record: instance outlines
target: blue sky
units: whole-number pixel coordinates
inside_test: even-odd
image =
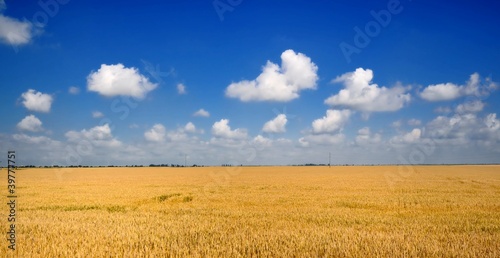
[[[260,164],[279,165],[309,163],[327,163],[330,152],[333,164],[436,163],[498,163],[500,148],[499,40],[500,32],[499,4],[492,1],[442,3],[433,1],[262,1],[80,1],[74,0],[0,1],[0,151],[16,150],[21,165],[107,165],[185,163],[210,165],[229,164]]]

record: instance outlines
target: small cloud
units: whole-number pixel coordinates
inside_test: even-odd
[[[339,130],[343,128],[343,127],[347,122],[352,113],[350,110],[343,109],[345,110],[327,110],[326,115],[322,118],[314,120],[312,124],[313,129],[313,133],[317,134],[326,133],[331,133]]]
[[[186,87],[184,84],[180,83],[178,84],[177,85],[177,91],[179,95],[183,95],[187,94]]]
[[[391,139],[391,143],[396,144],[409,143],[413,143],[417,141],[421,138],[422,133],[421,129],[417,128],[416,128],[409,132],[402,135],[395,136]]]
[[[449,107],[444,107],[440,106],[442,107],[438,107],[433,111],[436,113],[448,114],[452,112],[452,109]]]
[[[139,128],[139,125],[138,125],[134,123],[132,124],[130,124],[129,127],[131,129],[135,129]]]
[[[286,132],[286,128],[285,127],[287,122],[287,118],[285,114],[280,114],[277,116],[272,120],[266,122],[262,128],[263,132],[270,133],[282,133]]]
[[[422,124],[421,120],[415,119],[412,119],[408,120],[407,124],[411,126],[420,126]]]
[[[240,129],[240,128],[233,130],[232,131],[229,125],[228,126],[229,120],[227,119],[222,119],[219,121],[214,123],[212,127],[212,134],[217,137],[231,139],[242,139],[247,138],[247,131],[244,129]]]
[[[200,117],[209,117],[210,115],[210,113],[202,108],[203,109],[200,109],[193,114],[193,116]]]
[[[30,116],[27,116],[18,123],[17,126],[18,129],[27,131],[36,132],[43,131],[42,124],[42,123],[37,117],[33,115],[28,115]]]
[[[461,89],[461,87],[455,84],[451,83],[446,83],[442,84],[430,85],[423,90],[420,94],[420,97],[428,101],[441,101],[452,100],[462,96]]]
[[[24,20],[23,21],[3,15],[3,10],[7,9],[6,8],[6,3],[2,0],[0,3],[0,42],[14,46],[22,45],[30,43],[32,39],[35,35],[37,31],[31,22]],[[41,31],[41,27],[37,29]]]
[[[161,124],[155,124],[152,128],[144,133],[144,136],[147,141],[154,142],[162,142],[165,140],[166,132],[166,128]]]
[[[26,108],[31,111],[35,111],[47,113],[50,112],[52,101],[53,103],[53,98],[51,95],[38,92],[32,89],[29,89],[28,91],[22,94],[23,101],[22,102],[25,107]]]
[[[400,128],[402,125],[402,121],[400,120],[396,120],[398,121],[395,121],[390,125],[395,128]]]
[[[192,122],[188,122],[184,127],[184,131],[190,133],[194,133],[196,132],[196,128],[194,124]]]
[[[94,111],[93,113],[92,111],[92,117],[95,118],[100,118],[104,117],[104,114],[102,112],[98,111]]]
[[[75,86],[71,86],[70,88],[69,86],[68,92],[73,95],[78,95],[80,92],[80,88]]]
[[[98,71],[90,73],[87,78],[87,87],[89,91],[93,91],[103,96],[109,97],[118,96],[129,96],[138,99],[143,99],[148,93],[156,88],[158,84],[150,82],[148,78],[139,73],[138,69],[133,67],[129,68],[123,67],[125,66],[121,63],[114,65],[110,65],[102,64]]]
[[[365,127],[358,130],[358,134],[355,139],[355,142],[359,145],[363,145],[380,143],[382,141],[382,137],[381,134],[377,133],[372,133],[369,127]]]
[[[281,66],[268,61],[266,65],[262,68],[262,73],[254,80],[248,81],[248,80],[232,83],[226,88],[225,95],[231,98],[237,98],[241,101],[245,102],[254,101],[275,101],[286,102],[298,98],[300,91],[308,89],[316,89],[316,83],[318,79],[317,73],[318,67],[313,63],[309,57],[301,53],[297,53],[292,50],[286,50],[281,55]]]

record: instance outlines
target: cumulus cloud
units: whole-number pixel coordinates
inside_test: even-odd
[[[240,129],[240,128],[233,130],[230,128],[228,119],[222,119],[219,121],[214,123],[212,127],[212,134],[217,137],[221,138],[234,139],[243,139],[247,138],[247,131],[244,129]]]
[[[187,94],[186,87],[184,84],[180,83],[178,84],[177,85],[177,91],[179,95],[182,95]]]
[[[80,93],[80,88],[75,86],[71,86],[70,88],[69,86],[68,92],[73,95],[76,95]]]
[[[429,101],[447,101],[456,99],[463,96],[485,96],[489,95],[491,91],[495,90],[499,86],[489,78],[486,78],[483,83],[478,73],[473,73],[469,78],[465,85],[459,85],[452,83],[445,83],[430,85],[428,86],[419,94],[422,99]]]
[[[423,135],[427,139],[435,143],[438,147],[447,148],[447,150],[455,152],[469,151],[467,156],[473,156],[477,159],[492,157],[497,157],[496,153],[500,152],[498,145],[500,142],[500,122],[496,117],[496,113],[491,113],[483,117],[479,117],[477,113],[471,112],[472,113],[455,114],[452,116],[438,116],[426,125]],[[464,156],[455,161],[458,162],[464,162]]]
[[[121,63],[114,65],[110,65],[102,64],[98,71],[90,73],[87,78],[87,87],[89,91],[93,91],[107,97],[120,96],[129,96],[138,99],[143,99],[148,93],[156,88],[158,84],[150,82],[148,78],[139,73],[138,69],[134,68],[127,68],[122,64]]]
[[[334,79],[332,82],[337,83],[342,83],[345,88],[339,91],[339,93],[330,97],[325,100],[325,104],[333,106],[343,106],[352,109],[367,112],[374,112],[395,111],[404,107],[404,105],[410,102],[411,97],[409,93],[404,93],[408,90],[399,85],[392,88],[380,87],[376,84],[372,83],[373,75],[373,71],[369,69],[358,68],[353,72],[346,73]]]
[[[23,100],[22,103],[28,110],[33,111],[43,112],[47,113],[50,112],[51,106],[53,101],[53,97],[51,95],[35,91],[36,90],[30,89],[28,91],[23,93],[21,96]]]
[[[286,132],[286,128],[285,127],[287,122],[287,118],[285,114],[280,114],[277,116],[272,120],[266,122],[262,128],[263,132],[270,133],[282,133]]]
[[[317,73],[318,68],[307,56],[301,53],[296,53],[292,50],[287,50],[282,53],[281,58],[282,62],[280,66],[269,61],[263,68],[261,74],[254,80],[250,81],[246,80],[230,84],[226,89],[225,93],[227,97],[237,98],[244,102],[253,101],[275,101],[286,102],[295,99],[299,97],[299,92],[306,89],[315,89],[318,78]]]
[[[162,142],[165,140],[166,132],[166,128],[161,124],[155,124],[152,128],[144,133],[144,136],[147,141],[154,142]]]
[[[6,8],[5,2],[2,0],[0,3],[0,42],[11,45],[16,46],[26,44],[30,42],[34,36],[35,32],[34,27],[32,23],[26,20],[21,21],[17,19],[6,16],[2,14],[3,10]]]
[[[421,97],[426,100],[431,101],[435,101],[452,100],[457,98],[461,96],[462,95],[461,88],[461,87],[455,84],[451,83],[446,83],[444,84],[430,85],[423,90],[420,94]]]
[[[88,130],[84,129],[79,132],[75,131],[68,131],[65,135],[69,142],[79,143],[84,140],[88,140],[92,146],[103,147],[117,147],[121,146],[121,142],[113,137],[109,124],[105,124],[101,126],[96,126]]]
[[[480,119],[478,117],[476,113],[465,113],[463,114],[456,114],[450,117],[444,116],[439,116],[427,124],[426,129],[426,136],[430,138],[443,143],[460,144],[468,144],[471,139],[479,140],[485,136],[478,135],[485,126],[485,123]]]
[[[319,119],[314,120],[312,123],[313,133],[317,134],[326,133],[331,133],[340,130],[345,124],[348,120],[352,113],[351,111],[347,110],[327,110],[326,114],[327,115]]]
[[[193,116],[204,117],[209,117],[210,115],[210,113],[202,108],[203,109],[200,109],[194,113],[193,112]]]
[[[33,115],[29,115],[24,118],[17,124],[17,128],[21,130],[24,130],[34,132],[38,132],[43,130],[42,126],[42,122],[35,116]]]

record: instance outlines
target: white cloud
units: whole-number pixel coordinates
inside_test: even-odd
[[[459,105],[456,108],[456,113],[460,114],[465,113],[476,113],[482,111],[485,105],[482,101],[478,100],[474,100],[476,101],[469,101]]]
[[[214,123],[212,127],[212,134],[217,137],[231,139],[242,139],[247,138],[247,131],[244,129],[240,129],[240,128],[233,130],[232,131],[229,125],[228,126],[229,120],[227,119],[222,119],[219,121]]]
[[[407,124],[411,126],[420,126],[422,124],[421,120],[415,119],[412,119],[408,120]]]
[[[257,135],[252,141],[252,143],[262,146],[271,146],[272,142],[272,140],[261,135]]]
[[[395,136],[391,139],[391,143],[396,144],[400,144],[407,143],[405,144],[412,143],[413,143],[417,141],[421,138],[422,133],[421,129],[417,128],[416,128],[409,132],[402,135]]]
[[[184,131],[190,133],[194,133],[196,132],[196,128],[194,124],[192,122],[188,122],[184,127]]]
[[[423,90],[420,94],[420,96],[424,99],[428,101],[435,101],[452,100],[457,98],[461,96],[462,95],[461,91],[461,87],[455,84],[451,83],[446,83],[444,84],[430,85]]]
[[[410,102],[411,97],[409,93],[405,94],[406,90],[404,87],[398,85],[392,88],[380,87],[376,84],[372,83],[373,73],[370,69],[357,68],[354,72],[346,73],[336,78],[331,82],[338,83],[343,83],[345,89],[340,90],[338,94],[330,97],[325,100],[325,104],[333,106],[344,106],[349,108],[366,112],[374,112],[395,111],[404,107],[404,105]]]
[[[490,94],[494,90],[499,86],[489,78],[485,78],[484,83],[482,83],[479,73],[473,73],[469,78],[465,85],[459,85],[452,83],[444,83],[432,85],[427,86],[423,91],[419,94],[422,99],[429,101],[447,101],[456,99],[463,96],[486,96]]]
[[[333,145],[342,143],[345,139],[345,135],[340,133],[336,134],[313,134],[307,135],[301,138],[299,138],[299,144],[303,147],[310,147],[311,143],[319,145]]]
[[[79,143],[84,140],[88,140],[92,146],[99,147],[119,147],[122,143],[118,140],[113,137],[109,124],[105,124],[101,126],[96,126],[88,130],[84,129],[79,132],[75,131],[68,131],[65,135],[69,142]]]
[[[286,128],[285,127],[287,122],[287,118],[285,114],[280,114],[277,116],[272,120],[266,122],[262,128],[263,132],[270,133],[282,133],[286,132]]]
[[[318,68],[307,56],[301,53],[296,53],[292,50],[287,50],[282,53],[281,58],[282,62],[281,67],[275,64],[270,61],[263,67],[262,72],[256,79],[250,81],[246,80],[230,84],[226,89],[225,93],[227,97],[237,98],[244,102],[253,101],[277,101],[286,102],[295,99],[299,97],[299,92],[306,89],[315,89],[318,78],[317,73]]]
[[[193,114],[193,116],[204,117],[209,117],[210,115],[210,113],[202,108],[203,109],[200,109]]]
[[[476,134],[479,130],[478,126],[481,124],[477,117],[475,113],[467,113],[465,114],[456,114],[451,117],[439,116],[427,124],[426,129],[426,135],[433,139],[446,140],[453,143],[462,144],[466,143],[470,137]]]
[[[400,120],[398,120],[391,123],[391,125],[392,127],[396,128],[400,128],[402,125],[402,121]]]
[[[73,95],[76,95],[80,93],[80,88],[75,86],[71,86],[70,88],[69,86],[68,92]]]
[[[2,14],[2,7],[5,8],[5,2],[2,6],[0,2],[0,42],[11,45],[17,46],[29,43],[32,39],[35,33],[33,24],[26,20],[22,21],[6,16]]]
[[[317,134],[326,133],[331,133],[340,130],[347,122],[352,113],[351,111],[347,110],[327,110],[326,114],[323,118],[317,119],[312,122],[313,133]]]
[[[373,134],[370,129],[369,127],[365,127],[358,130],[358,134],[355,139],[355,142],[359,145],[373,144],[380,143],[382,140],[382,136],[378,133]]]
[[[152,128],[144,133],[144,136],[147,141],[156,142],[162,142],[165,140],[166,132],[166,128],[161,124],[155,124]]]
[[[93,113],[92,111],[92,117],[95,118],[100,118],[104,117],[104,114],[102,112],[98,111],[94,111]]]
[[[30,144],[36,144],[40,146],[48,146],[55,147],[60,145],[60,142],[51,139],[45,136],[29,136],[25,134],[14,134],[13,137],[15,140]]]
[[[148,78],[139,73],[138,69],[134,68],[127,68],[122,64],[121,63],[114,65],[110,65],[102,64],[98,71],[90,73],[87,78],[87,87],[89,91],[93,91],[107,97],[120,96],[128,96],[140,99],[144,98],[147,94],[149,92],[153,90],[157,87],[157,83],[151,83]]]
[[[437,113],[448,114],[452,112],[452,109],[449,107],[438,107],[433,111]]]
[[[50,112],[51,106],[53,101],[53,97],[51,95],[38,92],[30,88],[27,92],[23,93],[21,97],[23,98],[23,104],[28,110],[33,111],[43,112],[47,113]]]
[[[186,87],[184,84],[180,83],[178,84],[177,85],[177,90],[178,94],[183,95],[183,94],[187,94]]]
[[[484,121],[486,126],[487,126],[488,130],[495,131],[499,131],[500,129],[500,122],[496,117],[496,113],[490,113],[492,114],[488,114]]]
[[[42,131],[43,130],[42,126],[42,122],[35,116],[33,115],[29,115],[24,118],[17,124],[17,128],[21,129],[19,130],[24,130],[34,132]]]

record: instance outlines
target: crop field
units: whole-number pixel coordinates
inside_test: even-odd
[[[5,232],[0,245],[0,256],[15,257],[152,257],[164,256],[177,257],[474,257],[500,257],[500,166],[341,166],[327,167],[208,167],[186,168],[100,168],[20,169],[16,171],[18,203],[17,218],[17,247],[15,251],[9,250]],[[7,232],[8,205],[0,207],[1,231]],[[7,195],[6,170],[2,168],[0,189],[5,200]]]

